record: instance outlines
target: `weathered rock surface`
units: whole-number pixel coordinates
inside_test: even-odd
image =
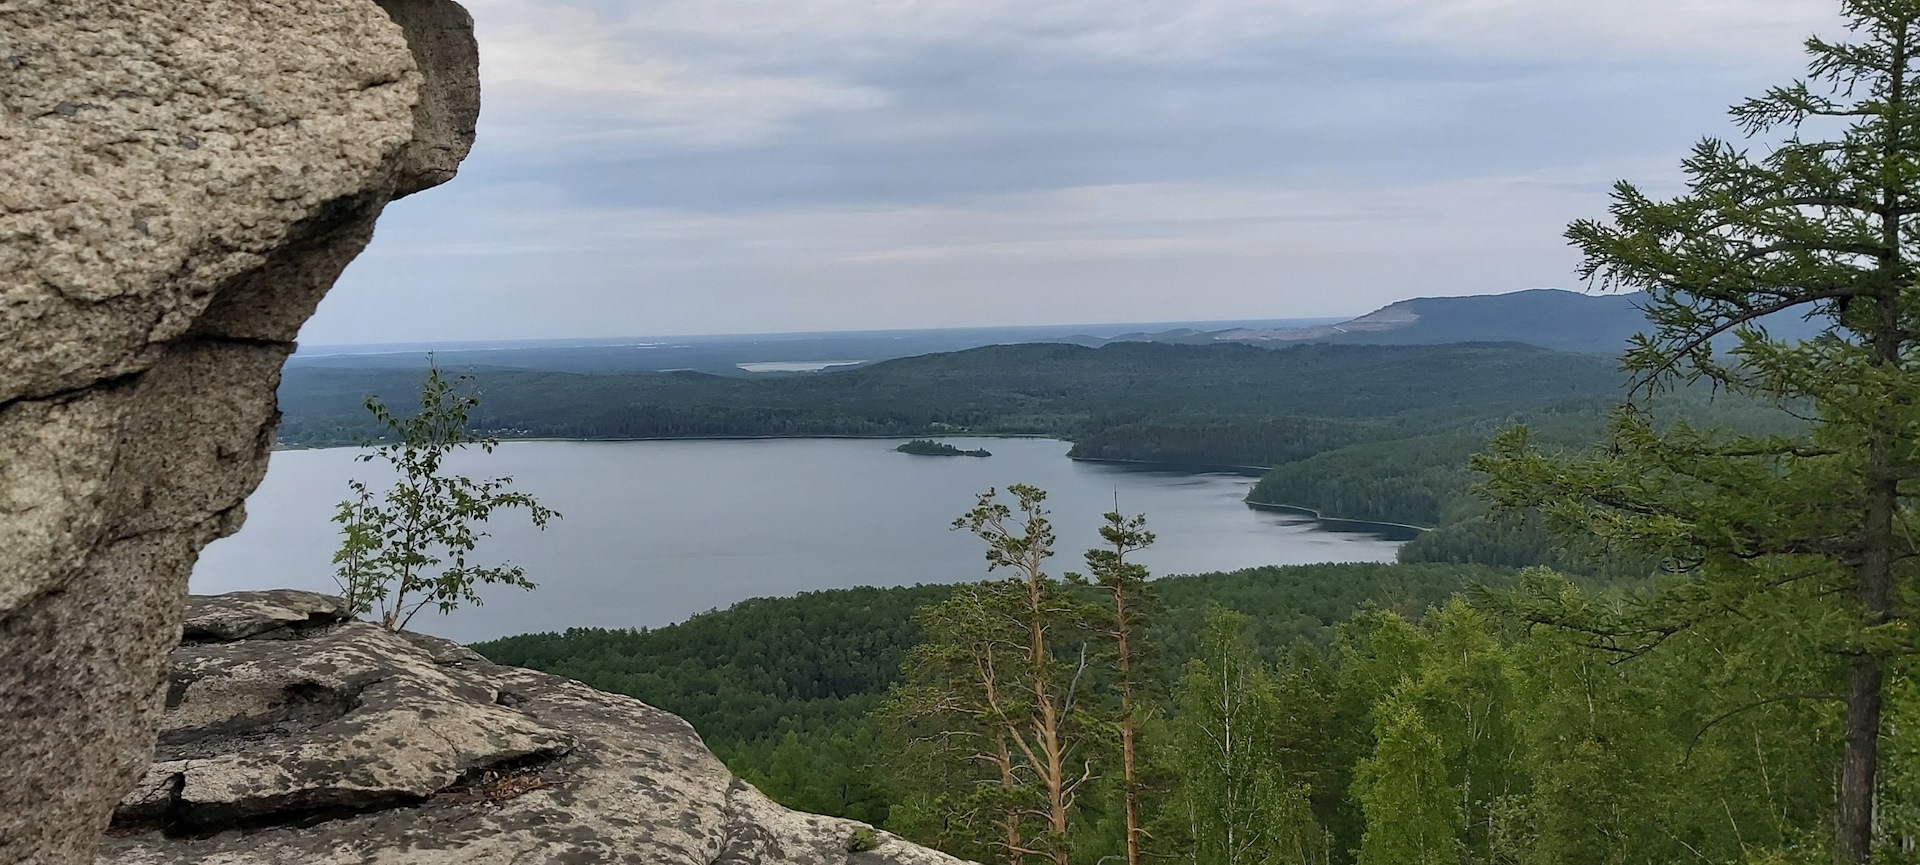
[[[477,57],[468,16],[451,0],[0,0],[0,661],[0,729],[8,765],[0,777],[0,862],[86,862],[115,803],[148,764],[189,570],[204,544],[238,527],[242,501],[263,474],[277,416],[273,392],[299,326],[370,236],[374,220],[388,200],[449,179],[469,146],[478,106]]]
[[[640,703],[547,674],[496,665],[453,643],[342,620],[332,598],[288,591],[191,599],[186,620],[187,641],[177,651],[159,752],[143,783],[122,802],[97,862],[135,865],[162,863],[615,863],[837,863],[957,865],[956,860],[878,832],[871,850],[850,851],[859,823],[787,811],[731,775],[683,720]]]

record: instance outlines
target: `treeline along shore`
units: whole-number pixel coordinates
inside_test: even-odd
[[[1500,429],[1526,422],[1545,443],[1576,447],[1599,439],[1607,411],[1622,397],[1624,381],[1613,358],[1507,343],[1427,345],[1301,345],[1284,348],[1122,342],[1095,348],[1063,344],[1004,345],[898,359],[842,371],[754,378],[687,372],[584,374],[491,367],[459,369],[485,397],[472,422],[477,430],[506,439],[632,440],[709,438],[1043,436],[1071,441],[1071,458],[1202,468],[1233,466],[1264,472],[1249,501],[1311,511],[1326,519],[1434,528],[1402,551],[1409,561],[1474,562],[1506,566],[1556,562],[1537,528],[1492,523],[1472,495],[1467,459]],[[371,394],[393,401],[417,389],[422,367],[387,360],[384,365],[289,365],[281,389],[281,441],[288,446],[347,445],[375,438],[361,403]],[[1750,421],[1739,404],[1681,390],[1663,398],[1693,414],[1738,424]]]

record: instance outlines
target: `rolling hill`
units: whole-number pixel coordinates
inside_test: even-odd
[[[1641,306],[1647,301],[1644,293],[1601,295],[1554,289],[1536,289],[1496,295],[1416,298],[1400,301],[1348,321],[1303,327],[1237,328],[1203,333],[1187,329],[1122,337],[1183,344],[1230,342],[1273,347],[1309,343],[1404,345],[1428,345],[1468,342],[1516,342],[1566,352],[1617,355],[1625,349],[1631,336],[1648,328]],[[1792,339],[1811,338],[1819,329],[1791,314],[1770,316],[1762,321],[1774,335]]]

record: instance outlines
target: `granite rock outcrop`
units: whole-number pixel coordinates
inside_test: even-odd
[[[683,720],[637,701],[547,674],[496,665],[454,643],[347,620],[334,599],[302,592],[278,591],[191,599],[182,644],[176,652],[158,753],[141,784],[123,800],[97,860],[100,865],[186,865],[190,863],[448,863],[647,863],[651,865],[958,865],[958,861],[855,822],[788,811],[730,774]]]
[[[390,200],[450,179],[471,143],[478,110],[477,50],[466,11],[450,0],[12,0],[0,3],[0,659],[0,725],[9,766],[0,777],[0,862],[88,862],[116,801],[140,778],[151,756],[189,572],[203,545],[239,527],[242,501],[263,475],[277,420],[274,391],[300,325],[370,237],[375,219]]]

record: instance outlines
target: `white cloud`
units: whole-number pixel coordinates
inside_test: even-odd
[[[592,33],[637,48],[730,56],[750,62],[819,55],[864,45],[874,50],[945,43],[988,44],[1034,43],[1056,49],[1104,55],[1193,58],[1291,33],[1364,41],[1383,37],[1417,43],[1535,53],[1575,46],[1612,50],[1791,50],[1815,28],[1831,29],[1838,21],[1833,0],[1130,0],[1121,4],[1108,0],[669,0],[620,4],[595,14],[590,0],[481,0],[473,5],[483,27],[499,36],[494,20],[530,22],[569,19],[589,26],[567,28],[575,37]]]
[[[860,67],[943,47],[1047,58],[1054,63],[1210,64],[1310,40],[1321,51],[1377,52],[1384,45],[1501,60],[1691,56],[1792,58],[1802,37],[1837,23],[1831,0],[1149,0],[667,0],[609,5],[580,0],[477,0],[471,4],[480,28],[493,146],[533,149],[586,140],[711,146],[759,141],[811,113],[870,109],[884,105],[895,95],[857,79]],[[1398,60],[1382,52],[1382,65]]]
[[[1604,214],[1606,184],[1617,177],[1672,182],[1675,163],[1696,134],[1727,131],[1718,107],[1796,71],[1801,37],[1837,24],[1830,0],[518,0],[468,0],[481,30],[485,105],[479,148],[458,183],[394,205],[373,244],[308,326],[309,341],[353,342],[1352,314],[1413,294],[1476,293],[1569,283],[1575,261],[1560,235],[1568,219]]]
[[[359,264],[354,286],[379,284],[380,320],[335,314],[373,299],[342,292],[303,337],[315,343],[443,338],[583,337],[648,334],[1356,314],[1405,296],[1492,292],[1572,283],[1575,258],[1559,235],[1569,220],[1602,212],[1606,190],[1581,177],[1663,173],[1653,166],[1608,165],[1564,172],[1379,188],[1291,188],[1185,184],[1129,184],[990,196],[939,206],[816,207],[723,214],[644,208],[515,207],[465,202],[459,217],[420,224],[403,218]]]
[[[487,145],[515,149],[553,149],[593,140],[709,146],[751,142],[777,130],[791,117],[814,111],[872,108],[885,103],[885,94],[871,88],[836,83],[816,76],[755,74],[689,51],[660,51],[578,6],[552,2],[474,3],[482,44],[482,71],[489,121],[505,113],[504,122],[488,123]]]
[[[848,205],[751,209],[740,212],[573,204],[548,186],[526,185],[477,190],[464,196],[456,218],[409,224],[367,255],[377,258],[463,254],[596,253],[658,244],[660,256],[685,264],[736,262],[748,257],[802,266],[881,261],[930,261],[993,258],[1053,263],[1096,259],[1135,259],[1163,255],[1264,255],[1287,241],[1362,251],[1390,237],[1396,246],[1426,238],[1450,238],[1485,227],[1507,232],[1545,217],[1555,237],[1568,219],[1602,212],[1613,176],[1631,176],[1656,195],[1675,188],[1676,167],[1660,162],[1565,166],[1553,170],[1443,182],[1365,186],[1289,186],[1193,183],[1114,184],[973,197],[950,203]]]
[[[1833,0],[1508,0],[1372,0],[1361,5],[1377,8],[1381,19],[1402,39],[1516,52],[1529,55],[1612,52],[1643,54],[1709,51],[1723,55],[1797,55],[1801,41],[1816,30],[1832,31],[1839,22]]]

